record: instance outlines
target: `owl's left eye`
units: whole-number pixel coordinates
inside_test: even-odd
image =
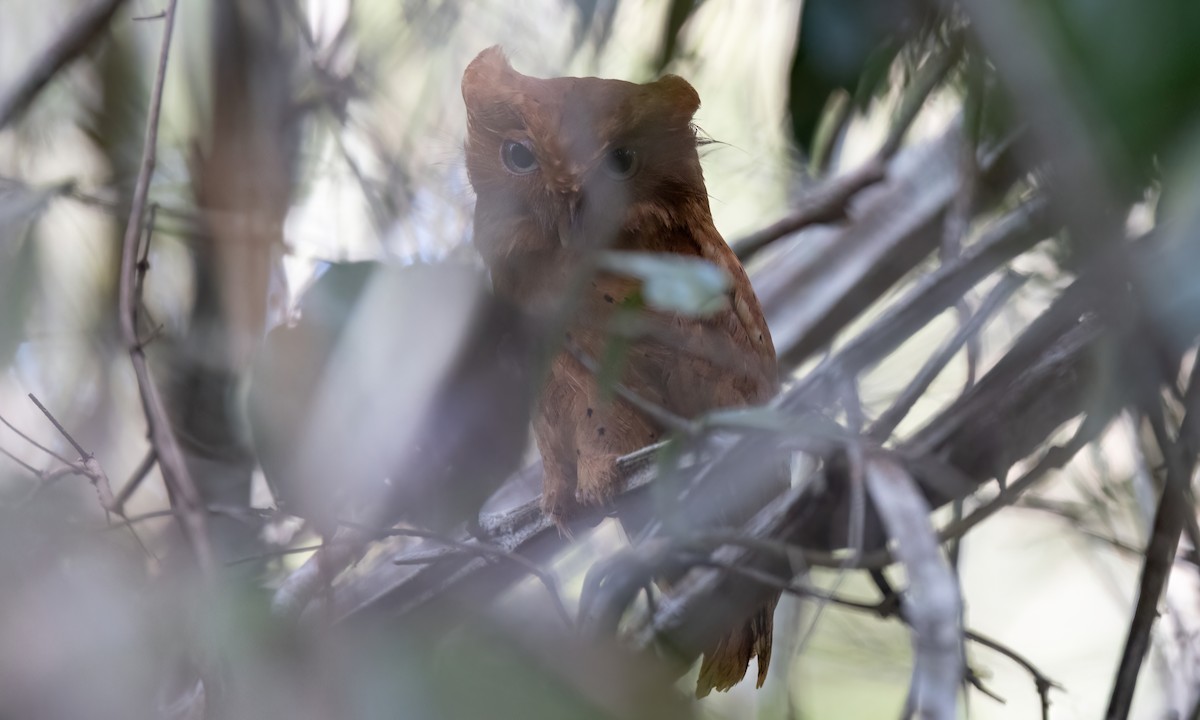
[[[616,148],[608,153],[605,157],[602,166],[605,172],[611,177],[618,180],[627,180],[635,174],[639,165],[637,152],[628,148]]]
[[[506,169],[515,174],[522,175],[530,173],[537,169],[538,163],[536,156],[532,150],[531,144],[527,141],[506,140],[501,147],[501,159]]]

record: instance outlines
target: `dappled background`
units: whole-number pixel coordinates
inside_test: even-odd
[[[922,717],[954,717],[924,693],[949,688],[961,717],[1198,717],[1200,604],[1192,482],[1200,440],[1197,180],[1200,176],[1200,7],[1187,0],[998,3],[985,0],[524,0],[520,2],[405,0],[6,0],[0,30],[0,707],[12,717],[895,717],[907,704]],[[471,243],[473,194],[466,178],[461,73],[478,51],[498,43],[528,76],[592,75],[644,82],[675,72],[698,89],[702,162],[716,226],[747,264],[788,376],[771,412],[716,420],[652,461],[630,460],[627,503],[662,508],[653,475],[736,474],[739,446],[762,442],[793,457],[793,490],[730,540],[687,547],[686,562],[745,591],[747,608],[772,587],[721,565],[754,565],[750,537],[789,552],[795,573],[776,619],[776,649],[767,685],[694,700],[688,644],[731,618],[704,610],[706,585],[684,586],[689,609],[673,614],[655,589],[619,602],[584,582],[680,548],[633,547],[611,519],[582,521],[569,541],[536,513],[536,454],[522,434],[540,359],[523,321],[492,305]],[[945,552],[913,556],[904,541],[935,536],[885,512],[893,492],[929,508]],[[471,486],[403,483],[468,458]],[[962,601],[926,624],[919,611],[931,587]],[[956,640],[940,666],[920,642],[949,627]],[[379,506],[398,497],[404,525],[379,533]],[[314,561],[316,547],[351,526],[362,532]],[[883,482],[871,467],[903,467],[906,482]],[[607,601],[611,628],[580,610]],[[288,505],[271,475],[302,488]],[[307,452],[299,465],[281,459],[279,447]],[[889,589],[909,590],[902,620]]]

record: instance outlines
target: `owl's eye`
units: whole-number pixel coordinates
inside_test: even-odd
[[[506,140],[501,147],[501,159],[506,169],[515,174],[522,175],[530,173],[537,169],[538,165],[537,159],[531,148],[531,144],[527,141]]]
[[[605,172],[611,177],[618,180],[627,180],[635,174],[638,168],[638,155],[634,150],[626,148],[617,148],[608,153],[603,162],[602,166]]]

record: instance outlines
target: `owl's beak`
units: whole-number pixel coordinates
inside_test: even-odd
[[[566,211],[559,216],[558,232],[561,246],[565,248],[574,244],[574,240],[578,233],[582,195],[577,189],[565,196],[567,207]]]

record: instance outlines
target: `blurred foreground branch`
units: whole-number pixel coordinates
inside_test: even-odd
[[[61,70],[89,48],[107,27],[110,19],[126,0],[92,0],[31,64],[24,74],[0,99],[0,129],[4,128],[20,114]]]

